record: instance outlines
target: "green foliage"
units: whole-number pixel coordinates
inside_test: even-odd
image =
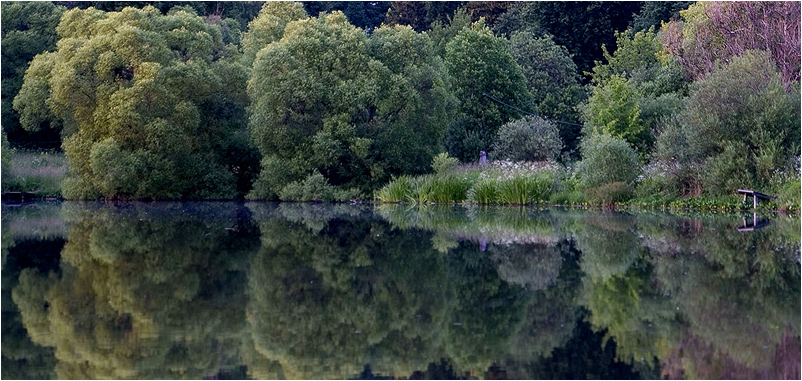
[[[777,200],[776,202],[780,210],[789,211],[800,211],[800,201],[802,198],[802,183],[797,176],[796,180],[791,180],[782,185],[777,195]]]
[[[509,35],[518,30],[553,35],[555,43],[566,48],[574,61],[580,74],[590,72],[595,62],[603,57],[602,45],[613,46],[615,42],[615,32],[625,30],[632,19],[642,6],[640,2],[599,3],[591,2],[523,2],[512,6],[494,25],[494,30],[501,35]],[[582,83],[588,83],[586,78]]]
[[[246,65],[251,66],[259,50],[273,42],[280,40],[283,36],[287,24],[293,21],[307,18],[307,14],[304,10],[303,6],[300,2],[280,1],[271,1],[264,3],[257,17],[248,24],[248,30],[244,35],[242,41],[243,61]]]
[[[510,37],[510,43],[513,56],[522,69],[527,82],[527,87],[532,96],[532,103],[537,113],[550,118],[567,122],[576,123],[580,122],[580,114],[575,110],[577,106],[585,100],[586,94],[580,83],[577,68],[566,48],[555,43],[552,35],[547,34],[542,37],[538,37],[533,33],[525,31],[515,31]],[[560,134],[570,150],[575,149],[579,138],[579,127],[560,124]]]
[[[553,180],[550,172],[541,172],[534,176],[524,176],[501,180],[497,181],[498,195],[498,202],[505,204],[521,204],[540,203],[548,199],[551,189]]]
[[[248,89],[252,101],[250,127],[254,143],[265,157],[260,178],[255,185],[251,198],[272,198],[289,182],[303,179],[316,169],[334,186],[359,189],[368,194],[393,175],[427,172],[433,156],[442,150],[440,144],[453,100],[446,86],[444,70],[438,60],[430,55],[432,47],[428,37],[405,27],[380,28],[369,39],[363,31],[350,25],[342,13],[336,12],[322,17],[289,22],[284,32],[284,37],[262,48],[256,56]],[[281,170],[278,163],[289,167]]]
[[[55,5],[51,2],[6,2],[1,5],[2,9],[2,71],[2,120],[3,130],[14,140],[22,140],[26,138],[26,133],[19,121],[20,116],[12,107],[13,100],[22,86],[24,74],[35,55],[56,49],[57,38],[56,27],[62,14],[66,10],[63,6]],[[34,129],[42,129],[53,131],[48,125],[41,126],[37,124]]]
[[[585,199],[594,204],[612,205],[612,204],[625,202],[633,198],[635,193],[635,190],[632,184],[623,182],[613,182],[592,188],[586,188],[584,191]]]
[[[285,201],[346,201],[356,197],[356,192],[336,188],[331,186],[323,175],[319,173],[314,173],[302,181],[294,181],[288,184],[280,191],[279,196],[280,200]]]
[[[409,27],[396,26],[375,29],[368,40],[371,57],[380,63],[377,71],[379,88],[375,105],[375,114],[366,126],[371,139],[375,142],[369,151],[370,166],[380,170],[371,172],[371,182],[378,183],[386,181],[391,175],[410,174],[420,174],[428,172],[435,156],[443,150],[442,143],[447,126],[456,113],[457,101],[452,93],[451,81],[441,60],[435,55],[433,42],[427,34],[416,33]]]
[[[537,117],[526,117],[506,123],[499,129],[498,136],[493,146],[494,157],[516,161],[534,161],[555,160],[563,147],[557,126],[553,123]]]
[[[634,16],[630,24],[630,29],[636,32],[647,30],[651,27],[659,28],[663,22],[667,22],[674,19],[678,19],[681,11],[687,8],[694,2],[690,1],[649,1],[643,3],[642,8]]]
[[[549,199],[549,203],[555,205],[579,205],[585,203],[585,198],[582,192],[578,190],[571,191],[556,192],[551,195]]]
[[[488,94],[507,103],[525,108],[530,98],[521,68],[515,60],[511,52],[509,43],[506,39],[497,37],[480,21],[461,31],[446,46],[445,64],[454,80],[456,97],[460,100],[460,119],[451,125],[446,135],[446,146],[448,153],[464,162],[472,162],[478,159],[479,151],[491,149],[492,142],[501,125],[518,116],[519,112],[494,102],[482,94]]]
[[[403,202],[411,199],[415,180],[407,176],[401,176],[392,180],[378,191],[376,197],[379,201],[396,203],[399,202]]]
[[[640,170],[637,154],[625,140],[602,133],[593,133],[584,137],[580,146],[583,160],[577,164],[577,170],[581,176],[584,186],[591,188],[614,182],[621,182],[632,184],[636,179]]]
[[[437,174],[445,173],[451,171],[459,165],[459,161],[457,158],[451,157],[446,153],[440,153],[433,158],[432,163],[432,167],[433,171]]]
[[[469,191],[467,195],[470,202],[482,204],[494,204],[499,203],[499,189],[498,180],[493,178],[487,178],[487,177],[478,180]]]
[[[694,83],[685,109],[679,119],[657,139],[657,157],[667,162],[674,161],[685,167],[699,166],[705,169],[691,175],[700,183],[704,180],[705,189],[715,193],[728,193],[733,189],[748,187],[763,188],[769,185],[776,170],[790,170],[790,158],[798,154],[798,141],[792,138],[800,134],[799,116],[800,112],[799,89],[794,89],[788,93],[784,90],[780,76],[770,59],[764,52],[748,51],[728,64],[719,66],[703,80]]]
[[[583,109],[583,115],[586,122],[586,135],[591,130],[621,138],[634,145],[641,144],[644,130],[640,115],[637,95],[622,76],[614,75],[604,84],[593,89],[593,93],[588,100],[588,104]]]
[[[13,165],[12,156],[14,151],[9,146],[6,136],[4,128],[0,133],[2,136],[2,145],[0,148],[1,161],[0,162],[2,165],[2,191],[6,192],[7,188],[8,179],[10,174],[9,171]]]
[[[163,16],[152,6],[141,10],[130,8],[108,13],[91,8],[85,10],[73,9],[65,13],[57,29],[61,39],[57,51],[37,56],[26,73],[26,81],[14,102],[25,128],[35,129],[39,121],[49,119],[54,123],[63,123],[64,147],[69,163],[69,180],[64,183],[64,196],[70,198],[92,198],[100,195],[106,198],[180,198],[201,199],[232,198],[236,196],[236,176],[230,168],[238,165],[223,159],[236,130],[243,128],[246,68],[239,64],[235,47],[224,45],[220,26],[208,24],[204,18],[180,10]]]
[[[412,181],[411,192],[409,193],[407,201],[419,203],[446,203],[461,202],[467,199],[467,193],[473,183],[473,180],[459,173],[447,173],[445,174],[429,175],[419,176]]]
[[[457,36],[462,30],[471,28],[471,17],[464,8],[460,7],[454,11],[453,17],[449,17],[448,20],[437,20],[433,22],[431,28],[427,33],[431,37],[435,47],[435,53],[441,57],[445,57],[447,44]]]

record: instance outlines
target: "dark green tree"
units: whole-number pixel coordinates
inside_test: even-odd
[[[12,145],[19,143],[23,145],[32,144],[36,147],[60,147],[59,129],[55,126],[51,127],[47,122],[30,130],[23,129],[19,120],[20,116],[12,107],[14,98],[22,87],[24,74],[34,56],[40,53],[55,50],[58,37],[56,29],[62,14],[66,9],[62,6],[57,6],[50,2],[5,2],[0,5],[2,12],[2,121],[3,130]]]
[[[576,66],[566,48],[555,44],[553,36],[547,34],[542,37],[538,37],[530,31],[515,31],[510,38],[511,49],[516,61],[521,67],[527,82],[528,89],[531,94],[534,107],[532,111],[555,120],[578,124],[580,119],[577,107],[586,99],[586,94],[580,83],[580,77]],[[567,151],[574,151],[578,143],[580,131],[580,126],[565,124],[559,124],[560,135],[566,146]]]
[[[514,31],[519,30],[541,34],[546,33],[553,35],[555,43],[567,48],[581,74],[591,71],[595,61],[602,58],[601,46],[615,47],[614,32],[626,30],[635,13],[640,10],[643,2],[526,2],[519,5],[511,6],[508,12],[501,16],[494,29],[498,34],[509,35]],[[588,83],[591,78],[584,76],[583,82]]]
[[[679,19],[680,15],[680,11],[687,9],[694,2],[690,1],[645,1],[639,12],[635,14],[628,28],[634,32],[646,31],[651,27],[660,28],[662,23],[674,20]]]
[[[479,21],[470,28],[465,28],[447,44],[445,60],[446,66],[454,81],[454,92],[460,103],[460,118],[450,126],[446,136],[446,147],[450,155],[458,158],[464,162],[476,161],[480,152],[489,150],[500,126],[509,121],[521,117],[520,112],[497,103],[486,97],[486,94],[518,107],[525,108],[530,104],[530,95],[526,88],[526,79],[511,52],[509,42],[503,38],[495,37],[483,21]]]
[[[431,53],[433,49],[428,37],[403,27],[381,28],[370,37],[347,21],[343,12],[288,23],[282,39],[266,46],[257,54],[248,88],[252,100],[250,127],[255,144],[263,154],[262,174],[251,196],[258,198],[276,198],[288,184],[299,188],[314,176],[324,175],[323,189],[329,186],[369,192],[394,174],[424,172],[440,149],[440,143],[453,103],[444,69],[439,59]]]
[[[359,28],[369,31],[379,28],[382,24],[391,6],[389,1],[366,2],[356,1],[304,1],[303,6],[307,14],[311,17],[316,17],[322,12],[342,11],[346,16],[351,24]]]

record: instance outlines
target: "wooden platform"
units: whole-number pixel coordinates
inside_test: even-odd
[[[737,191],[739,194],[743,194],[743,202],[746,202],[747,197],[750,196],[753,198],[753,208],[756,208],[758,204],[758,199],[771,200],[777,197],[767,195],[762,193],[749,190],[738,189]]]

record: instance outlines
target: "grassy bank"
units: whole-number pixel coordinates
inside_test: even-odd
[[[2,192],[15,191],[32,193],[38,197],[61,197],[61,184],[67,173],[66,158],[62,152],[52,151],[29,151],[15,150],[10,154],[11,159],[7,169],[4,165],[2,176]]]
[[[649,208],[673,210],[737,211],[753,209],[751,199],[744,203],[743,198],[735,193],[728,195],[689,197],[679,197],[668,192],[654,192],[653,185],[644,182],[632,184],[615,182],[596,187],[585,187],[577,174],[569,168],[552,162],[532,163],[518,163],[506,161],[496,161],[483,166],[473,165],[456,166],[431,174],[416,177],[402,176],[392,181],[378,191],[375,196],[376,201],[391,203],[439,203],[511,204],[515,205],[540,204],[570,206],[600,206]],[[772,185],[764,192],[777,196],[775,200],[759,202],[759,210],[776,210],[784,212],[798,212],[800,208],[800,180],[793,177]]]

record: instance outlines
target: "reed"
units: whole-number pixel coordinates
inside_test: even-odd
[[[377,192],[376,199],[380,201],[394,203],[406,201],[410,199],[413,191],[414,180],[407,176],[400,176],[386,185]]]

